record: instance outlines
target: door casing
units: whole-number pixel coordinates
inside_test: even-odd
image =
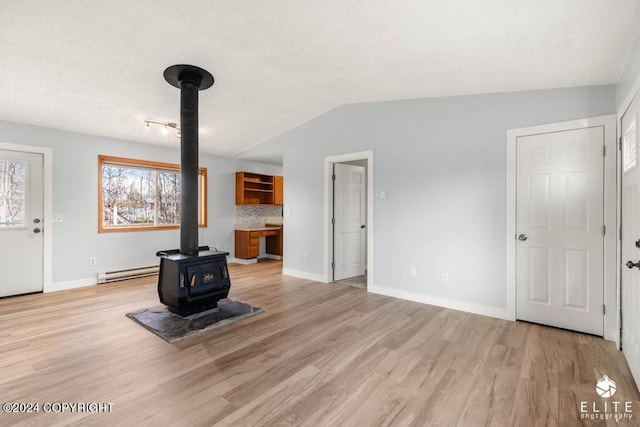
[[[618,319],[619,315],[619,302],[617,298],[617,273],[619,262],[617,248],[617,239],[619,227],[617,184],[617,173],[618,153],[616,141],[616,115],[608,115],[571,121],[507,130],[506,163],[506,297],[507,317],[511,320],[516,320],[516,197],[516,142],[518,137],[574,129],[603,126],[606,154],[604,161],[604,222],[606,229],[606,233],[604,237],[604,302],[606,309],[604,316],[604,338],[619,343]]]
[[[43,156],[43,193],[44,197],[43,236],[43,292],[47,292],[52,290],[52,219],[53,171],[53,151],[51,148],[7,143],[0,142],[0,149],[4,150],[42,154]]]

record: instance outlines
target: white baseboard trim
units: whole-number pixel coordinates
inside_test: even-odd
[[[329,283],[325,279],[323,275],[319,274],[305,272],[286,268],[282,268],[282,274],[285,275],[296,277],[300,278],[319,282],[324,283]]]
[[[81,279],[69,281],[52,283],[43,290],[44,293],[52,292],[77,288],[95,285],[97,285],[97,278],[87,278],[85,279]]]
[[[228,263],[232,263],[244,265],[248,265],[257,263],[257,258],[249,259],[242,259],[229,257],[228,259]]]
[[[431,305],[487,316],[507,320],[512,320],[508,317],[506,309],[503,309],[450,299],[431,296],[408,291],[400,290],[383,286],[372,286],[368,288],[368,292]]]

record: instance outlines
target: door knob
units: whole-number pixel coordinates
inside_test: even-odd
[[[635,241],[635,246],[638,248],[640,248],[640,239]]]
[[[361,225],[361,229],[364,229],[366,226],[365,225]]]
[[[36,234],[41,232],[41,229],[39,228],[34,228],[33,230],[34,234],[35,232]]]
[[[38,218],[37,218],[32,221],[36,224],[40,223],[41,220]]]
[[[519,240],[522,241],[526,241],[528,237],[527,236],[526,234],[520,234],[518,237]]]
[[[640,261],[639,261],[635,263],[631,261],[628,261],[626,264],[626,266],[630,269],[632,269],[634,267],[640,268]]]

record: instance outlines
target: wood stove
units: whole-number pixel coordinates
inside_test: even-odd
[[[209,250],[206,246],[200,248],[198,255],[184,255],[178,250],[161,251],[156,254],[161,257],[158,291],[160,302],[166,305],[170,311],[183,316],[189,315],[217,307],[218,301],[227,297],[231,285],[227,267],[226,257],[229,253]]]
[[[214,80],[212,75],[204,69],[190,65],[174,65],[164,71],[165,81],[181,90],[180,116],[181,124],[181,202],[180,249],[163,250],[155,254],[161,258],[158,286],[158,292],[161,303],[165,304],[171,312],[185,316],[216,307],[219,300],[227,297],[231,285],[226,260],[227,252],[213,251],[207,246],[199,246],[198,237],[198,91],[207,89],[213,85]]]

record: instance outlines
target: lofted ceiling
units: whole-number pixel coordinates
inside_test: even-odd
[[[164,68],[183,62],[203,67],[215,75],[215,86],[200,94],[200,144],[202,152],[233,157],[334,107],[348,103],[616,83],[640,32],[640,2],[636,0],[303,0],[107,0],[0,0],[0,119],[166,146],[178,145],[176,136],[161,134],[156,128],[145,134],[143,120],[175,122],[179,121],[179,91],[163,81]]]

